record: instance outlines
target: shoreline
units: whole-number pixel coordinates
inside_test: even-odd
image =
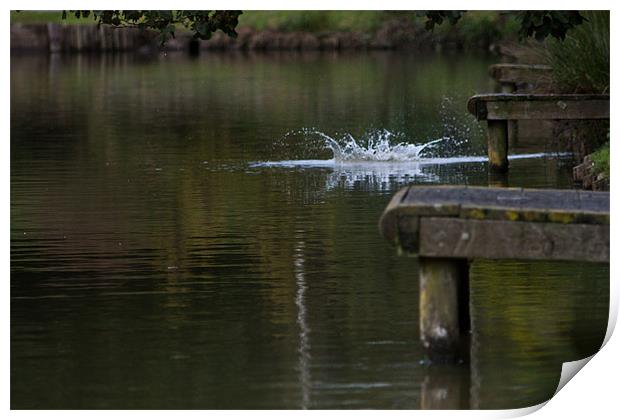
[[[498,39],[469,44],[459,34],[430,32],[415,26],[410,20],[402,19],[387,20],[377,31],[324,31],[320,32],[300,31],[257,30],[247,26],[238,28],[238,38],[231,38],[218,30],[208,42],[194,39],[190,31],[180,31],[162,47],[159,43],[159,36],[155,31],[132,28],[116,28],[110,25],[51,23],[11,23],[10,46],[11,55],[24,54],[43,54],[48,55],[85,53],[99,55],[123,52],[135,52],[145,56],[169,52],[194,55],[209,51],[225,53],[298,52],[338,52],[379,51],[450,52],[467,51],[497,55],[499,61],[531,62],[539,58],[527,56],[528,49],[508,40]],[[596,149],[592,143],[591,128],[577,124],[567,132],[566,127],[556,124],[553,137],[565,145],[561,148],[573,152],[575,159],[574,181],[582,184],[584,188],[609,189],[609,178],[602,179],[585,157]]]
[[[232,38],[219,31],[213,34],[212,38],[206,41],[195,40],[188,30],[179,31],[162,48],[159,43],[159,36],[155,31],[132,28],[117,28],[108,25],[41,23],[11,23],[10,44],[10,52],[65,53],[74,53],[87,52],[99,53],[127,51],[185,51],[191,54],[199,54],[201,50],[244,51],[302,51],[375,50],[454,51],[464,50],[488,52],[503,40],[499,38],[482,41],[470,42],[455,33],[440,34],[436,32],[430,32],[405,19],[387,20],[377,31],[324,31],[320,32],[300,31],[257,30],[247,26],[238,28],[238,38]]]

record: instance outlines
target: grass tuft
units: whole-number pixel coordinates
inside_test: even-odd
[[[591,156],[594,167],[595,173],[603,173],[608,179],[610,176],[610,145],[611,144],[607,143],[591,155]]]

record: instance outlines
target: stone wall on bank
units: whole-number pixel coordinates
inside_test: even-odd
[[[583,163],[582,163],[573,168],[573,178],[575,182],[580,183],[583,188],[587,190],[604,191],[609,191],[610,185],[610,181],[606,174],[595,171],[593,160],[591,154],[584,157]]]
[[[155,31],[149,30],[142,31],[136,28],[117,28],[106,25],[98,26],[94,24],[72,25],[50,23],[34,24],[11,24],[11,51],[86,52],[148,50],[178,51],[183,50],[196,52],[202,49],[237,50],[346,50],[369,49],[412,49],[417,50],[456,49],[463,48],[463,41],[458,39],[441,38],[423,29],[414,27],[409,21],[401,19],[387,21],[376,33],[354,32],[325,32],[321,33],[303,32],[258,31],[248,27],[238,28],[238,38],[232,39],[218,30],[210,40],[204,41],[195,40],[189,31],[177,31],[174,38],[168,41],[164,47],[159,46],[159,36]],[[476,45],[477,49],[488,49],[489,45]]]
[[[34,51],[67,52],[106,51],[126,51],[137,50],[144,47],[149,48],[156,45],[156,34],[151,31],[141,31],[135,28],[116,28],[106,25],[66,25],[47,23],[49,24],[11,24],[10,40],[11,44],[11,51]]]

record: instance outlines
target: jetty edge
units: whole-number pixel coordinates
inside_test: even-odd
[[[379,231],[400,253],[419,258],[420,318],[420,339],[431,360],[456,361],[467,357],[465,346],[470,331],[469,268],[474,259],[581,261],[608,263],[610,256],[610,209],[609,193],[578,190],[554,190],[457,186],[407,186],[396,193],[381,216],[379,223]]]

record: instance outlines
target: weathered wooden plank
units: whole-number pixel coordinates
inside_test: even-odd
[[[432,360],[453,361],[463,357],[463,336],[471,329],[469,311],[469,260],[477,258],[494,259],[543,260],[610,262],[609,193],[562,190],[543,190],[512,188],[493,188],[450,186],[412,186],[402,190],[392,199],[380,221],[380,230],[393,244],[419,256],[420,314],[420,338]]]
[[[479,101],[488,102],[488,101],[527,102],[542,102],[562,100],[563,101],[577,101],[600,100],[609,100],[609,95],[603,94],[512,94],[490,93],[478,94],[471,97],[470,101],[474,102]]]
[[[575,190],[546,190],[511,188],[495,188],[448,186],[411,186],[395,196],[381,218],[380,227],[383,236],[400,249],[414,254],[425,255],[422,246],[423,236],[421,220],[432,218],[446,221],[445,225],[437,231],[437,235],[450,235],[450,242],[456,244],[463,232],[457,229],[479,226],[475,223],[456,225],[453,220],[489,222],[506,222],[506,224],[492,224],[483,228],[493,233],[494,241],[504,245],[492,246],[492,242],[485,242],[496,254],[484,252],[476,254],[474,249],[467,249],[473,254],[454,254],[455,257],[472,258],[476,257],[493,258],[558,259],[568,260],[603,261],[608,260],[609,226],[610,221],[609,206],[609,192],[587,192]],[[519,239],[530,231],[552,234],[554,253],[542,253]],[[599,249],[607,255],[591,255],[589,249]],[[519,254],[518,248],[524,248],[532,252]],[[540,243],[546,239],[533,236],[534,240]],[[429,254],[429,256],[451,256],[452,254]],[[449,225],[456,232],[446,232]],[[591,238],[588,232],[596,232]],[[601,247],[600,241],[608,244]],[[511,227],[510,223],[518,223]]]
[[[509,209],[522,208],[545,210],[552,209],[600,211],[609,211],[609,193],[603,192],[589,192],[577,190],[556,190],[512,188],[495,188],[472,186],[410,186],[406,196],[400,196],[399,207],[423,207],[455,205],[463,206],[498,207]]]
[[[447,186],[443,185],[429,186],[420,186],[413,185],[409,187],[410,190],[407,195],[402,198],[403,204],[408,206],[412,204],[429,206],[438,205],[459,205],[464,198],[464,194],[469,194],[468,187],[458,186]]]
[[[579,120],[588,119],[609,119],[609,95],[582,95],[578,94],[568,95],[528,94],[485,94],[472,96],[469,100],[467,105],[469,112],[476,116],[477,120],[513,120],[532,119],[536,120],[573,119]]]
[[[539,81],[547,82],[550,77],[552,69],[549,65],[533,65],[519,64],[501,63],[489,66],[489,74],[496,80],[501,83],[535,83]]]
[[[525,119],[534,120],[566,119],[573,120],[609,119],[609,100],[569,101],[555,100],[546,102],[487,102],[487,120],[521,120]]]
[[[514,145],[518,135],[516,129],[518,120],[586,120],[609,119],[610,115],[609,106],[609,95],[588,95],[580,94],[564,95],[542,94],[517,94],[501,93],[499,94],[489,94],[475,95],[470,98],[467,104],[468,111],[478,119],[488,121],[488,145],[489,167],[490,171],[503,172],[508,170],[508,149],[509,139]]]
[[[498,208],[488,207],[482,208],[475,206],[463,205],[460,210],[459,217],[465,219],[492,220],[501,220],[531,222],[548,223],[581,224],[590,224],[609,225],[610,221],[610,217],[609,213],[601,212],[554,210],[541,211],[534,209],[523,208],[515,209]]]
[[[495,188],[472,186],[412,186],[406,188],[406,194],[399,193],[390,203],[386,211],[396,207],[393,203],[397,202],[399,211],[412,208],[426,208],[441,209],[455,206],[485,209],[523,210],[539,212],[547,212],[552,211],[572,213],[578,212],[609,213],[609,193],[577,190],[530,189],[516,188]],[[429,214],[416,211],[417,214]]]
[[[609,225],[599,225],[521,222],[493,220],[480,220],[452,218],[422,217],[419,223],[419,255],[424,257],[449,258],[521,259],[528,260],[551,260],[609,262]]]
[[[399,232],[412,232],[417,223],[417,217],[421,215],[448,216],[455,216],[459,214],[460,208],[458,202],[453,202],[439,203],[433,200],[425,202],[421,201],[417,205],[412,206],[407,203],[407,197],[410,187],[405,187],[395,194],[386,208],[379,221],[379,230],[384,237],[395,246],[399,246],[410,241],[408,233],[403,236]],[[454,193],[441,188],[434,190],[431,188],[417,191],[422,194],[428,194],[429,196],[436,197],[444,191],[454,197]],[[410,242],[409,247],[414,245]]]

